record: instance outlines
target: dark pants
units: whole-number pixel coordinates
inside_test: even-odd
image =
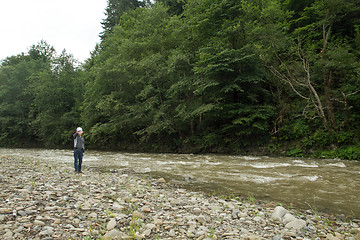
[[[75,149],[74,152],[74,167],[76,172],[81,172],[81,168],[83,156],[83,152],[84,151]]]

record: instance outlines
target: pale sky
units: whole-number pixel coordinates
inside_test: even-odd
[[[94,48],[96,43],[100,42],[99,34],[102,30],[101,23],[105,16],[104,12],[107,5],[107,0],[0,0],[0,60],[10,56],[28,52],[28,48],[44,39],[49,45],[54,46],[59,55],[64,49],[81,62],[90,57],[90,53]]]

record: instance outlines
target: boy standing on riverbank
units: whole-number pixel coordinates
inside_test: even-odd
[[[76,133],[73,135],[74,141],[74,163],[75,171],[78,173],[82,173],[81,169],[82,163],[83,158],[85,149],[85,141],[83,137],[82,138],[83,130],[80,126],[76,129]]]

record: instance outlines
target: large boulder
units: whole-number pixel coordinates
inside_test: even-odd
[[[295,219],[295,220],[286,224],[285,227],[286,228],[288,229],[299,230],[305,227],[306,226],[306,222],[304,220],[300,219]]]
[[[289,212],[284,208],[280,206],[277,206],[274,210],[271,217],[274,220],[279,221],[281,222],[283,217]]]
[[[283,216],[283,220],[282,221],[284,225],[285,223],[285,225],[297,219],[296,218],[296,217],[288,213],[287,213]]]

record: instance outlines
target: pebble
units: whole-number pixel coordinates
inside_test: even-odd
[[[326,237],[327,240],[340,240],[338,237],[334,236],[331,234],[327,234]]]
[[[142,209],[142,211],[146,213],[150,213],[152,211],[151,208],[147,207],[149,206],[144,206]]]
[[[270,239],[274,240],[289,239],[299,239],[360,240],[359,220],[355,218],[348,222],[318,213],[314,215],[313,211],[306,211],[289,209],[275,204],[263,204],[231,199],[224,199],[214,196],[206,196],[201,193],[183,189],[178,189],[167,184],[164,178],[154,179],[146,179],[135,175],[113,172],[102,173],[87,168],[85,174],[79,175],[73,172],[71,164],[67,163],[63,164],[50,159],[46,163],[35,158],[27,159],[12,156],[0,159],[1,178],[0,191],[3,200],[0,210],[0,236],[4,239],[128,239],[234,239]],[[330,226],[328,222],[337,222]]]
[[[107,230],[109,231],[115,228],[117,223],[116,224],[116,220],[117,219],[114,218],[110,219],[110,220],[107,225]]]
[[[151,235],[151,229],[146,229],[143,233],[144,236],[148,236]]]
[[[356,240],[360,240],[360,233],[358,233],[355,237]]]
[[[115,239],[128,239],[128,237],[120,231],[116,229],[114,229],[108,232],[101,238],[102,240]]]
[[[39,233],[39,236],[49,236],[54,234],[53,228],[49,227],[44,227],[44,230]]]
[[[44,226],[45,226],[45,223],[44,222],[39,220],[35,220],[34,223],[35,225]]]
[[[137,211],[136,210],[133,214],[133,217],[142,219],[146,217],[141,213]]]
[[[272,240],[281,240],[282,238],[282,236],[281,235],[277,235],[273,237]]]
[[[2,236],[6,239],[7,238],[12,239],[13,235],[14,234],[10,231],[8,231]]]
[[[196,214],[200,214],[202,212],[200,208],[197,207],[193,209],[193,213]]]
[[[149,223],[151,224],[146,224],[145,227],[146,229],[150,229],[151,230],[155,228],[156,226],[157,225],[153,224]]]
[[[160,178],[156,181],[159,183],[166,183],[166,180],[164,178]]]
[[[156,225],[162,225],[163,223],[164,222],[160,219],[154,218],[153,223]]]
[[[176,235],[176,233],[172,228],[169,232],[169,236],[171,237],[175,237]]]
[[[261,217],[257,216],[253,218],[253,221],[258,222],[264,221],[263,220]]]

